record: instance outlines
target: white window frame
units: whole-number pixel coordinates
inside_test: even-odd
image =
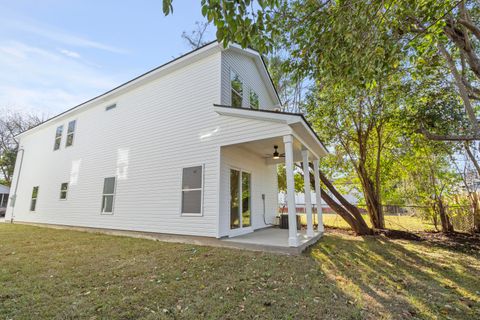
[[[64,125],[63,124],[61,125],[56,127],[55,132],[54,148],[52,149],[55,151],[60,150],[62,142],[63,133],[63,129]],[[59,129],[60,127],[61,129],[60,136],[57,136],[57,132]],[[59,141],[58,148],[56,148],[57,142],[58,139]]]
[[[181,167],[180,172],[180,190],[181,188],[180,195],[180,215],[186,217],[199,217],[203,216],[203,212],[204,208],[203,209],[204,201],[204,182],[205,170],[205,166],[202,162],[202,164],[194,164]],[[194,190],[199,190],[201,191],[201,195],[200,200],[201,200],[200,207],[200,213],[183,213],[183,192],[186,191],[196,191]],[[195,167],[201,167],[202,169],[201,180],[201,188],[183,189],[183,170],[188,168],[192,168]]]
[[[69,186],[70,186],[68,182],[62,182],[60,186],[60,191],[59,200],[62,201],[63,201],[67,200],[68,196],[68,194]],[[62,196],[62,191],[63,193],[62,187],[65,183],[67,186],[67,187],[65,191],[65,198],[60,197]]]
[[[73,146],[75,141],[75,133],[77,130],[77,121],[78,120],[74,119],[70,121],[69,121],[67,125],[65,144],[65,148]],[[71,122],[75,122],[74,130],[70,133],[68,132],[69,128],[69,126]],[[68,138],[71,134],[72,136],[72,142],[69,146],[68,143]]]
[[[34,186],[32,189],[32,193],[29,210],[31,212],[36,212],[38,202],[39,186]],[[33,191],[36,187],[37,189],[37,193],[35,199],[33,196]],[[32,201],[35,200],[35,207],[32,211]]]
[[[236,71],[232,69],[230,69],[229,77],[230,93],[230,103],[232,107],[235,107],[232,102],[233,100],[233,96],[232,96],[234,93],[240,96],[241,103],[240,104],[239,108],[243,108],[243,94],[245,90],[244,87],[244,81]],[[235,74],[238,78],[242,85],[242,93],[237,92],[233,87],[232,84],[232,75]]]
[[[113,215],[115,210],[116,191],[117,187],[118,177],[116,176],[109,176],[103,178],[102,193],[102,197],[101,202],[100,211],[102,215]],[[115,178],[115,180],[113,194],[108,193],[108,194],[103,193],[103,190],[105,186],[105,179],[107,179],[108,178]],[[105,198],[104,197],[106,196],[112,196],[112,210],[111,212],[107,212],[103,211]]]

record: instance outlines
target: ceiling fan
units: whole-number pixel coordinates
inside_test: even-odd
[[[285,157],[285,154],[283,153],[279,153],[278,150],[278,146],[276,145],[274,145],[274,151],[272,155],[269,154],[266,156],[271,157],[274,159],[279,159],[281,157]]]

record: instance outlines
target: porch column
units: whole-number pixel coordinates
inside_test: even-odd
[[[285,163],[286,171],[287,193],[288,216],[289,228],[289,235],[288,242],[290,247],[294,247],[298,246],[296,214],[295,191],[294,172],[293,149],[293,135],[287,135],[283,137],[285,149]]]
[[[318,227],[317,231],[320,232],[324,232],[323,219],[322,213],[321,196],[320,178],[319,175],[319,160],[313,160],[314,170],[314,178],[316,198],[317,208]]]
[[[314,237],[313,224],[312,208],[311,195],[310,177],[309,166],[309,154],[308,150],[302,150],[303,165],[304,177],[304,187],[305,201],[305,205],[307,221],[307,237]]]

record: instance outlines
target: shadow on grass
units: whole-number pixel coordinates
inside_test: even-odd
[[[393,241],[383,237],[369,237],[357,238],[344,235],[328,235],[309,251],[310,256],[318,262],[321,269],[358,305],[369,310],[378,317],[397,318],[439,318],[480,319],[480,272],[478,255],[455,251],[422,242],[400,241]]]

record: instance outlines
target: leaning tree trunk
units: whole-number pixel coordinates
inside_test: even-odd
[[[333,210],[345,220],[357,235],[373,235],[373,230],[369,228],[362,216],[359,209],[344,198],[333,185],[330,181],[324,174],[320,169],[319,171],[319,176],[321,181],[330,192],[336,199],[332,198],[327,192],[325,192],[322,188],[321,193],[322,198],[329,206]],[[315,188],[314,183],[315,179],[313,173],[309,172],[310,176],[310,180],[313,188]],[[313,167],[310,163],[310,167],[313,171]]]

